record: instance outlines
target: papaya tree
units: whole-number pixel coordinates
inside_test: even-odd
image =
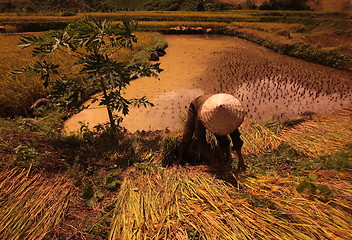
[[[66,102],[74,103],[83,94],[90,89],[81,86],[77,88],[77,74],[85,84],[82,86],[93,86],[102,91],[102,97],[96,101],[100,101],[99,105],[105,106],[108,113],[110,126],[115,133],[124,116],[129,113],[129,106],[153,106],[146,98],[147,97],[127,99],[122,95],[122,91],[129,85],[131,80],[145,76],[152,76],[156,77],[161,71],[159,64],[141,63],[131,65],[116,58],[118,52],[124,49],[132,49],[133,45],[138,40],[134,32],[137,26],[137,22],[127,18],[122,21],[122,24],[114,24],[110,21],[91,18],[86,18],[70,23],[64,30],[51,31],[39,36],[33,35],[21,37],[19,45],[25,48],[32,47],[32,54],[39,57],[36,63],[28,67],[13,72],[16,73],[30,72],[38,74],[42,80],[44,87],[48,87],[54,101],[64,97]],[[67,54],[68,58],[74,58],[74,65],[70,68],[73,72],[61,72],[60,64],[63,62],[55,62],[53,55],[59,52]]]

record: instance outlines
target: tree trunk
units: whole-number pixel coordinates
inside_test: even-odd
[[[110,124],[111,129],[114,135],[116,134],[116,126],[115,121],[113,115],[113,113],[109,106],[110,105],[106,105],[106,106],[108,113]],[[101,85],[103,90],[103,94],[106,99],[108,97],[107,92],[105,84],[102,79],[101,81]]]

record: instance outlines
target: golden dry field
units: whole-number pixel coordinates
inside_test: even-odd
[[[347,0],[318,0],[320,1],[312,0],[307,0],[307,5],[311,8],[316,11],[332,12],[336,12],[345,11],[348,9],[348,4],[352,4]],[[246,2],[243,0],[217,0],[219,1],[227,3],[238,4],[242,4]],[[264,0],[254,0],[254,1],[256,5],[260,5],[264,3],[266,1]]]
[[[33,103],[37,99],[46,95],[47,93],[42,85],[42,81],[34,75],[12,75],[11,72],[15,70],[20,69],[34,63],[38,60],[36,57],[32,57],[31,49],[22,49],[16,45],[20,42],[21,34],[10,34],[6,35],[0,35],[0,83],[2,86],[2,90],[0,93],[0,109],[2,113],[6,113],[9,115],[25,115],[27,110]],[[132,51],[124,49],[115,54],[115,57],[118,61],[123,62],[129,61],[137,52],[149,46],[155,42],[156,33],[151,33],[146,32],[137,34],[139,41],[134,47]],[[60,53],[55,56],[54,62],[55,61],[61,62],[61,70],[64,73],[74,65],[74,60],[69,54]],[[33,33],[37,35],[41,33]]]

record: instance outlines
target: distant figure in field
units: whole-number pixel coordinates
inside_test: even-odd
[[[189,108],[182,139],[179,149],[179,154],[177,162],[179,164],[184,164],[191,144],[200,159],[205,160],[209,163],[209,167],[213,169],[223,169],[230,165],[233,160],[230,151],[230,140],[228,137],[229,134],[232,141],[232,149],[235,150],[239,160],[238,165],[238,170],[239,172],[247,170],[241,151],[243,143],[240,137],[239,127],[243,121],[244,117],[244,110],[239,100],[230,94],[220,93],[218,94],[213,94],[203,95],[198,97],[192,101]],[[210,145],[207,141],[206,136],[206,130],[213,134],[214,134],[220,147],[220,154],[212,150]],[[194,141],[192,142],[193,135],[195,135]]]

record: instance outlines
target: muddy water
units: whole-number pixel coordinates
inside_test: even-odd
[[[180,117],[185,115],[190,102],[196,97],[204,93],[213,93],[224,92],[233,94],[241,100],[247,113],[247,117],[262,120],[293,118],[305,112],[314,112],[319,113],[330,112],[339,108],[352,106],[352,98],[351,85],[352,73],[338,70],[282,55],[244,40],[226,36],[166,36],[168,42],[167,55],[161,58],[161,67],[165,70],[159,75],[160,80],[153,78],[144,78],[133,81],[124,94],[128,98],[145,96],[156,105],[151,108],[131,108],[130,114],[125,117],[123,124],[129,131],[133,132],[137,130],[152,130],[168,128],[172,130],[180,129],[181,125]],[[79,130],[79,121],[86,122],[91,126],[108,121],[106,110],[95,102],[87,109],[73,116],[65,122],[65,127],[68,132]]]

